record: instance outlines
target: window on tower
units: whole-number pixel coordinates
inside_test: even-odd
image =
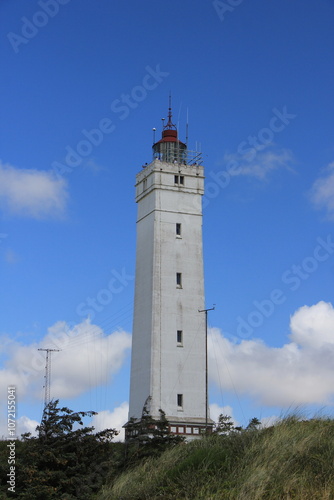
[[[181,236],[181,223],[176,223],[176,234],[177,236]]]
[[[178,346],[182,346],[183,344],[183,331],[181,330],[177,330],[177,344]]]
[[[182,273],[178,273],[180,272],[176,273],[176,284],[178,288],[182,288]]]
[[[184,185],[184,176],[182,175],[174,175],[174,183],[177,185]]]
[[[183,406],[183,394],[177,394],[177,405],[180,410]]]

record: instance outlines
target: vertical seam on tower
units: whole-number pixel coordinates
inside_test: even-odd
[[[162,225],[161,216],[161,193],[159,193],[159,226],[160,230],[159,247],[159,259],[160,263],[159,282],[159,306],[160,312],[159,317],[159,326],[160,332],[159,330],[160,344],[159,356],[160,372],[159,397],[159,407],[162,408],[161,393],[162,395],[162,361],[161,357],[162,349],[162,339],[161,335],[162,327],[161,323],[162,313],[161,287],[161,274],[162,267],[161,256],[162,254],[161,249],[162,245],[161,238],[161,223]]]

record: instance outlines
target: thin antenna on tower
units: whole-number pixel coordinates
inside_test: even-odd
[[[172,101],[171,92],[170,92],[169,96],[169,100],[168,117],[168,121],[165,128],[168,129],[176,128],[172,121]]]
[[[43,416],[46,409],[46,408],[50,402],[50,397],[51,375],[51,353],[54,352],[59,352],[60,350],[61,349],[40,348],[37,350],[41,351],[45,351],[46,352],[46,356],[45,377],[45,383],[44,387],[45,391],[44,400],[44,405]]]
[[[188,125],[189,127],[188,118],[188,107],[187,110],[186,125],[186,145],[188,149]]]
[[[212,308],[210,308],[202,310],[198,310],[199,313],[205,313],[205,356],[206,360],[205,377],[205,385],[206,389],[205,394],[206,403],[205,416],[205,432],[207,435],[208,431],[208,312],[214,310],[215,310],[215,303]]]

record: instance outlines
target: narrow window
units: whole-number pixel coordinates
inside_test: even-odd
[[[181,288],[182,286],[182,273],[176,273],[176,283],[177,287]]]
[[[181,236],[181,223],[176,223],[176,234],[177,236]]]
[[[179,346],[183,344],[183,331],[181,330],[177,330],[177,343]]]
[[[147,188],[147,181],[146,177],[143,181],[143,190],[146,190]]]
[[[177,394],[177,406],[179,407],[183,407],[183,394]]]
[[[174,183],[178,185],[184,185],[184,176],[182,175],[174,175]]]

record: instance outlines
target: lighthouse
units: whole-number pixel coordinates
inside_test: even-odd
[[[203,311],[205,307],[202,238],[202,198],[204,191],[204,170],[200,153],[190,152],[185,142],[179,141],[177,127],[173,124],[171,103],[167,122],[163,121],[162,138],[153,144],[153,160],[143,167],[136,177],[137,227],[135,287],[129,410],[129,421],[140,421],[144,406],[154,420],[160,418],[160,409],[165,412],[172,433],[184,436],[190,441],[212,427],[212,421],[208,418],[206,338],[206,325]],[[126,436],[129,437],[130,429],[126,426]]]

